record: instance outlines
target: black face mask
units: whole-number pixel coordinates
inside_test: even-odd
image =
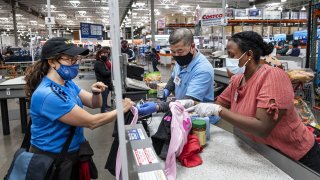
[[[100,60],[101,59],[104,63],[107,59],[107,56],[101,56]]]
[[[189,62],[191,62],[193,58],[193,55],[190,51],[187,55],[183,56],[173,56],[177,63],[181,66],[185,66],[189,64],[191,63]]]

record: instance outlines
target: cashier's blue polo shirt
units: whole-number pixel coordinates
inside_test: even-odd
[[[54,82],[47,77],[44,77],[38,87],[34,92],[31,98],[31,102],[30,113],[32,121],[31,132],[31,144],[36,147],[44,151],[56,153],[60,153],[65,142],[70,133],[71,126],[60,121],[59,122],[59,118],[68,113],[73,109],[75,105],[82,107],[82,103],[78,95],[81,89],[72,81],[66,81],[65,86],[62,86]],[[77,127],[72,141],[69,147],[69,152],[75,151],[79,150],[80,144],[85,140],[82,127]]]
[[[212,66],[205,56],[199,52],[197,54],[191,62],[187,67],[183,68],[176,63],[172,75],[173,80],[177,75],[181,79],[180,84],[175,83],[175,96],[177,100],[182,99],[186,96],[189,96],[197,99],[203,102],[214,102],[214,70]]]

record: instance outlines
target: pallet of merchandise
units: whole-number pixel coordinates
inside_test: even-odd
[[[289,34],[289,27],[281,27],[281,34]]]
[[[234,26],[234,34],[238,33],[243,31],[242,26]]]
[[[263,36],[273,35],[273,27],[271,26],[267,26],[263,27]]]
[[[280,32],[280,27],[273,27],[273,34],[280,34],[281,30]]]
[[[256,32],[261,35],[262,35],[263,28],[262,25],[254,25],[252,30],[255,32]]]
[[[290,27],[289,30],[289,34],[293,34],[295,32],[299,30],[299,28],[297,27]]]
[[[243,31],[252,31],[253,27],[251,26],[243,26]]]

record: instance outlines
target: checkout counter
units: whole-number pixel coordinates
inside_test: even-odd
[[[23,133],[25,132],[27,125],[27,103],[25,91],[24,85],[25,86],[24,76],[21,76],[16,78],[8,80],[5,81],[0,83],[0,95],[1,113],[2,121],[3,135],[10,135],[9,117],[7,101],[7,99],[19,98],[20,113],[21,123],[21,129]]]
[[[233,134],[214,125],[210,125],[210,131],[211,139],[208,141],[206,146],[200,154],[199,154],[204,162],[200,165],[192,168],[188,168],[180,165],[177,159],[177,180],[190,180],[201,179],[205,180],[212,179],[241,179],[245,180],[250,179],[262,179],[283,180],[298,179],[315,180],[320,178],[317,174],[300,164],[288,158],[282,154],[268,146],[256,143],[245,137],[240,130],[235,129]],[[157,130],[163,115],[159,113],[154,116],[149,126],[152,134],[154,134]],[[163,164],[164,169],[164,161],[161,160]]]

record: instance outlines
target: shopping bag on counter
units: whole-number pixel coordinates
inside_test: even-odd
[[[118,147],[118,150],[116,160],[116,180],[120,180],[121,178],[120,173],[121,175],[121,157],[120,152]],[[136,107],[132,107],[131,110],[132,114],[134,115],[132,120],[130,124],[133,125],[137,123],[138,117],[138,111]]]
[[[117,120],[114,125],[114,128],[112,136],[114,137],[114,140],[111,147],[107,160],[105,165],[105,169],[109,169],[108,170],[111,174],[115,176],[116,174],[116,159],[118,150],[119,142],[118,135]],[[132,121],[134,117],[134,115],[132,111],[130,111],[126,113],[125,112],[124,117],[125,125],[129,125]]]
[[[159,126],[157,133],[152,137],[153,145],[155,150],[157,154],[160,152],[164,153],[164,148],[167,149],[166,155],[165,168],[165,172],[167,176],[168,180],[172,180],[176,179],[176,158],[179,157],[184,147],[187,142],[187,138],[192,126],[191,120],[189,114],[185,110],[183,106],[179,103],[171,102],[169,106],[170,106],[170,111],[164,117],[161,123],[162,123],[161,127]],[[168,142],[168,137],[169,139],[169,145]],[[170,126],[170,131],[168,130]]]

